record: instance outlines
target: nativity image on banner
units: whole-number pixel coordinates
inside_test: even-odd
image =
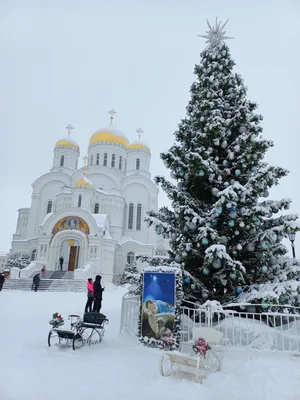
[[[176,280],[174,273],[157,273],[145,272],[144,275],[143,298],[142,303],[142,327],[141,332],[142,336],[159,340],[167,333],[171,331],[173,335],[175,312],[175,284]]]

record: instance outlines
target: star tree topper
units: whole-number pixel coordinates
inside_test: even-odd
[[[210,30],[206,31],[206,35],[198,35],[198,37],[201,37],[207,39],[206,43],[208,43],[208,45],[216,45],[222,42],[227,39],[233,39],[233,37],[231,37],[225,36],[226,32],[224,29],[228,21],[228,19],[222,26],[220,20],[219,23],[216,17],[216,22],[214,26],[211,26],[207,19],[207,24]]]

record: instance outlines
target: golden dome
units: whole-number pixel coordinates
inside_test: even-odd
[[[75,186],[92,187],[93,187],[92,181],[91,183],[89,180],[85,177],[87,176],[84,176],[75,182]]]
[[[70,137],[65,137],[67,138],[63,138],[57,141],[55,146],[58,147],[69,147],[76,148],[79,152],[79,147],[75,140],[74,140]]]
[[[150,152],[150,149],[148,145],[140,140],[136,140],[136,141],[129,145],[128,149],[131,150],[137,150],[135,149],[144,150]]]
[[[122,145],[128,148],[129,142],[128,140],[122,132],[115,129],[109,128],[103,128],[105,129],[101,129],[96,132],[91,136],[89,144],[92,145],[98,143],[114,143]]]

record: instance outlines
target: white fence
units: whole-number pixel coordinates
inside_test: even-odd
[[[259,313],[255,312],[237,311],[223,307],[211,307],[215,302],[207,302],[207,305],[200,306],[191,302],[189,307],[182,307],[181,336],[181,341],[187,341],[192,339],[192,332],[194,328],[201,327],[213,327],[223,333],[224,343],[225,347],[229,349],[246,349],[272,351],[300,352],[300,315],[295,312],[300,312],[299,308],[288,306],[279,306],[284,312],[265,312]],[[130,335],[138,336],[138,325],[140,310],[140,300],[139,296],[131,297],[127,295],[123,297],[120,333],[125,332]],[[253,307],[253,305],[247,304],[238,304],[242,308]]]

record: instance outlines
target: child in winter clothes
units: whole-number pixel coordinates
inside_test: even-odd
[[[94,299],[94,293],[93,282],[91,278],[89,278],[87,282],[87,300],[85,308],[85,313],[90,312],[92,312],[92,307]]]

